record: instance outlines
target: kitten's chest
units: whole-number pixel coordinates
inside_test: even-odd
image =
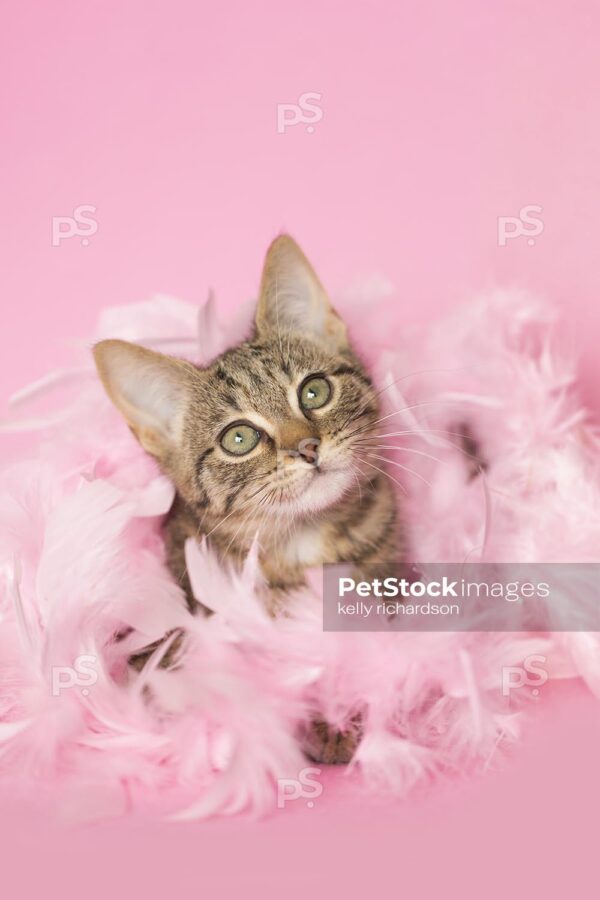
[[[329,561],[327,531],[325,526],[311,523],[294,528],[289,536],[279,534],[270,540],[265,534],[261,543],[260,561],[263,573],[272,587],[286,590],[303,584],[306,569],[317,566]]]
[[[279,548],[277,554],[280,558],[282,563],[295,568],[306,568],[322,564],[326,558],[326,550],[327,542],[323,526],[310,524],[302,526],[285,542]]]

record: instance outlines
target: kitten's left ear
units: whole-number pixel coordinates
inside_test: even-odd
[[[263,270],[256,319],[257,331],[271,330],[285,334],[289,332],[315,339],[334,350],[340,350],[348,346],[346,326],[332,306],[325,291],[311,265],[300,248],[292,238],[284,234],[275,239],[268,249]]]

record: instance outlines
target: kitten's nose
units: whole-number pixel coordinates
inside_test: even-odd
[[[298,455],[311,465],[318,466],[319,460],[318,453],[318,449],[320,442],[318,438],[313,437],[307,438],[301,441],[298,446]]]

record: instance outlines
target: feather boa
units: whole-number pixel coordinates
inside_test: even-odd
[[[4,469],[0,477],[0,778],[49,795],[84,816],[148,810],[182,818],[274,808],[281,779],[297,779],[308,764],[298,749],[297,730],[318,709],[335,725],[360,709],[365,725],[364,736],[348,774],[371,788],[399,794],[440,772],[472,771],[518,734],[522,714],[501,695],[501,667],[520,664],[530,654],[543,654],[553,677],[581,677],[600,695],[600,654],[596,635],[323,633],[319,578],[291,601],[288,616],[274,621],[266,615],[256,595],[257,561],[251,553],[241,574],[220,568],[205,545],[187,545],[187,559],[194,592],[215,614],[207,619],[188,617],[181,593],[164,568],[160,524],[172,501],[173,489],[139,447],[104,395],[83,347],[81,365],[48,376],[14,397],[2,430],[34,430],[40,434],[33,457]],[[480,298],[427,332],[402,333],[388,300],[375,304],[372,295],[339,304],[378,380],[389,430],[395,477],[400,485],[412,556],[420,561],[597,561],[600,554],[599,440],[578,401],[574,363],[557,348],[553,313],[539,301],[515,292],[499,292]],[[161,296],[148,303],[104,311],[96,337],[123,337],[204,363],[244,336],[252,312],[248,305],[224,327],[211,297],[202,309]],[[126,658],[132,652],[179,626],[188,632],[186,659],[176,672],[163,671],[155,658],[137,679],[128,674]],[[488,465],[485,477],[472,478],[452,436],[466,427],[478,438]]]

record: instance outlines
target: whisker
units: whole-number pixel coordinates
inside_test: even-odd
[[[432,486],[430,482],[419,473],[416,472],[410,468],[402,465],[402,464],[378,455],[369,453],[369,456],[383,461],[389,464],[396,466],[401,469],[413,475],[418,478],[431,488]]]
[[[381,438],[386,437],[412,435],[417,437],[424,433],[438,433],[444,435],[456,436],[464,438],[464,432],[458,432],[448,431],[445,429],[435,429],[427,428],[416,430],[411,429],[389,433],[379,434],[375,436]]]
[[[402,408],[379,418],[373,422],[366,423],[343,437],[340,443],[344,442],[356,435],[364,432],[368,430],[373,430],[379,424],[394,416],[419,408],[438,403],[456,405],[457,401],[444,400],[440,399],[430,399],[432,400],[420,401],[411,405]]]
[[[362,491],[360,481],[355,467],[350,463],[350,470],[356,482],[358,488],[359,496],[359,504],[362,505]]]
[[[375,392],[373,396],[367,397],[364,404],[357,412],[353,411],[345,422],[343,428],[351,421],[352,417],[356,418],[365,411],[372,399],[378,398],[386,391],[408,378],[425,374],[436,374],[452,372],[468,371],[472,367],[466,366],[461,367],[439,368],[420,370],[408,373],[394,380]]]
[[[259,498],[254,508],[250,509],[249,513],[243,517],[240,524],[231,538],[224,551],[224,555],[226,556],[242,529],[246,527],[251,522],[258,517],[261,512],[262,512],[261,507],[264,497],[259,497]]]
[[[246,499],[240,508],[233,510],[217,523],[205,536],[207,539],[218,528],[234,514],[238,514],[250,504],[253,499],[257,496],[264,487],[262,484],[250,497]]]
[[[360,449],[375,450],[393,450],[413,453],[427,458],[444,465],[448,464],[445,461],[423,451],[401,445],[369,445],[357,442],[357,446],[360,446]]]
[[[214,512],[214,500],[222,497],[228,495],[231,490],[231,486],[227,485],[216,490],[203,486],[202,487],[210,497],[210,503],[200,519],[197,530],[197,534],[200,534],[207,516],[212,512]],[[246,481],[249,483],[263,479],[265,477],[264,473],[258,473],[254,475],[247,476]]]
[[[425,401],[419,401],[413,404],[401,408],[383,416],[373,422],[373,427],[388,419],[400,414],[430,405],[441,404],[457,405],[457,401],[449,400],[445,400],[437,398],[433,398]]]
[[[404,486],[396,479],[384,470],[369,462],[366,459],[362,458],[361,461],[372,468],[383,474],[391,480],[400,487],[404,494],[408,496],[408,492]]]
[[[447,431],[444,429],[423,429],[419,431],[408,430],[373,436],[376,438],[382,438],[400,436],[410,436],[419,437],[421,432],[428,433],[437,433],[435,434],[454,436],[464,440],[465,436],[464,432]],[[475,454],[469,452],[458,444],[452,441],[446,440],[443,437],[438,439],[448,448],[455,450],[467,458],[477,463],[481,466],[482,462],[481,458]],[[396,445],[387,449],[399,449],[417,453],[417,449],[405,447],[404,445]],[[365,439],[360,439],[356,441],[356,446],[366,446],[361,442]]]

